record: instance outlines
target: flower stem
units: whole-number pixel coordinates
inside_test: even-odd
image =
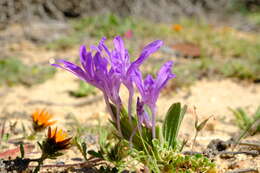
[[[106,94],[104,92],[104,99],[107,106],[108,111],[113,121],[116,122],[116,119],[113,114],[110,104],[109,100]]]
[[[150,107],[152,114],[152,135],[153,139],[156,138],[156,127],[155,129],[156,122],[156,118],[155,120],[156,116],[155,118],[156,112],[156,106],[152,106],[154,107]]]
[[[120,135],[122,138],[122,133],[120,123],[120,108],[117,104],[116,107],[116,117],[115,117],[111,108],[109,100],[106,94],[104,94],[104,98],[109,112],[113,121],[115,122]]]
[[[120,108],[117,104],[116,109],[116,120],[117,128],[121,137],[123,137],[121,129],[120,120]]]
[[[133,96],[134,92],[133,94],[133,89],[129,88],[129,92],[128,107],[128,115],[130,124],[132,127],[132,104]]]
[[[132,133],[129,139],[130,147],[131,149],[133,147],[133,143],[132,143],[134,135],[136,134],[137,130],[140,131],[141,134],[141,129],[139,124],[136,124],[138,125],[134,128]]]
[[[48,157],[46,154],[42,153],[42,154],[41,158],[35,159],[36,160],[32,160],[30,161],[34,161],[38,162],[38,164],[36,168],[34,169],[33,173],[38,173],[40,170],[41,165],[42,165],[44,160]]]

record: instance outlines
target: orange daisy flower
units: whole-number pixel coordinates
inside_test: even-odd
[[[174,24],[172,27],[173,30],[178,32],[182,30],[184,28],[179,24]]]
[[[53,129],[52,130],[50,126],[48,129],[48,134],[47,139],[51,141],[52,141],[57,144],[61,144],[66,148],[69,144],[69,142],[71,138],[68,138],[68,134],[61,129],[59,130],[56,129],[58,128]]]
[[[68,149],[71,145],[71,137],[68,137],[68,134],[62,130],[60,129],[58,130],[57,128],[53,129],[52,130],[50,126],[48,129],[47,137],[45,141],[41,144],[41,148],[44,154],[44,155],[49,156],[54,156],[61,150]]]
[[[34,131],[40,131],[54,124],[57,121],[50,121],[50,119],[54,116],[48,112],[44,110],[37,110],[32,114],[33,126]]]

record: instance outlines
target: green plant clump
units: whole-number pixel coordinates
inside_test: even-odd
[[[145,47],[141,54],[140,58],[130,64],[130,59],[127,55],[121,36],[117,36],[114,40],[114,44],[115,48],[111,54],[117,56],[111,57],[103,56],[102,50],[105,50],[108,55],[110,52],[102,40],[99,46],[99,52],[92,57],[91,52],[87,53],[86,49],[81,49],[81,68],[70,62],[63,61],[58,67],[65,69],[77,76],[84,81],[92,85],[101,90],[104,95],[104,99],[111,118],[110,121],[114,128],[111,139],[106,138],[107,134],[104,132],[100,134],[99,151],[86,151],[87,147],[78,140],[77,147],[86,160],[88,155],[107,161],[120,170],[128,167],[132,163],[136,163],[144,168],[156,173],[181,171],[188,172],[209,172],[215,169],[215,164],[204,156],[200,155],[183,155],[182,150],[187,142],[179,140],[179,132],[187,107],[177,103],[172,104],[166,113],[165,118],[162,124],[157,124],[156,121],[157,108],[156,104],[159,94],[168,81],[176,76],[172,72],[173,61],[168,61],[162,66],[155,77],[149,75],[143,80],[142,74],[138,67],[147,56],[162,46],[163,42],[160,40],[156,40]],[[128,102],[120,98],[120,89],[121,85],[125,85],[129,92]],[[195,125],[197,131],[201,130],[208,120],[206,120],[201,123],[197,121]],[[139,96],[136,99],[136,105],[133,100],[135,94],[134,81],[139,92]],[[124,103],[128,103],[127,109],[125,109]],[[106,69],[109,63],[111,69]],[[134,104],[136,109],[132,109]]]
[[[127,30],[135,28],[136,26],[132,19],[128,18],[121,18],[115,15],[111,14],[107,14],[105,15],[95,16],[83,18],[79,20],[75,21],[71,21],[74,28],[77,32],[88,32],[92,37],[96,37],[100,38],[104,36],[104,35],[108,38],[115,37],[113,36],[119,35],[123,35]]]
[[[48,67],[39,66],[35,65],[31,66],[26,65],[19,60],[19,59],[11,57],[9,57],[4,59],[0,59],[0,85],[5,85],[12,86],[18,84],[22,84],[28,86],[30,86],[34,84],[41,83],[48,79],[52,77],[56,71],[54,68],[48,66]]]
[[[243,138],[246,133],[253,135],[260,132],[260,105],[253,115],[248,115],[245,110],[241,108],[233,109],[230,108],[235,118],[235,121],[239,128],[244,131],[244,135],[242,136]]]
[[[70,90],[70,95],[74,96],[75,97],[85,97],[90,95],[94,95],[96,92],[95,93],[95,88],[92,86],[82,81],[80,81],[79,84],[79,86],[77,90],[71,91]]]

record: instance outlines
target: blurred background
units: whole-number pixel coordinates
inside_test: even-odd
[[[220,0],[216,1],[212,0],[168,0],[160,0],[156,1],[150,0],[144,0],[140,1],[136,0],[131,1],[123,0],[100,0],[96,1],[86,0],[73,0],[69,1],[63,0],[1,0],[1,24],[4,26],[9,23],[30,21],[35,20],[56,20],[61,21],[99,15],[108,13],[112,13],[121,17],[130,17],[128,16],[146,18],[154,21],[171,22],[175,19],[186,16],[187,17],[193,17],[203,19],[210,19],[211,22],[218,19],[224,22],[229,21],[233,21],[238,18],[232,19],[230,17],[240,16],[244,16],[245,14],[257,12],[259,9],[259,0],[228,0],[230,1]]]
[[[155,39],[162,39],[166,42],[166,46],[162,50],[162,52],[174,57],[179,56],[190,57],[186,59],[199,58],[193,62],[188,62],[188,64],[192,63],[190,70],[196,71],[196,68],[200,68],[200,72],[196,73],[197,77],[191,76],[197,78],[211,73],[259,82],[259,43],[260,21],[260,1],[258,0],[182,0],[141,0],[143,1],[135,0],[131,1],[123,0],[99,0],[95,1],[89,0],[0,0],[0,47],[1,53],[0,58],[3,59],[7,57],[20,58],[32,63],[32,59],[44,63],[47,59],[57,57],[53,53],[70,49],[86,42],[91,43],[98,40],[102,37],[112,38],[117,35],[121,35],[128,39],[130,52],[135,53],[137,48],[141,48],[148,41]],[[45,53],[49,52],[48,58],[33,57],[35,53],[28,50],[33,48],[41,50],[46,50]],[[2,78],[10,78],[1,76],[0,84],[12,84],[17,82]],[[29,78],[33,81],[19,81],[29,84],[36,79]],[[226,62],[231,63],[227,69]],[[43,73],[48,74],[48,70]],[[37,78],[36,81],[42,80]]]

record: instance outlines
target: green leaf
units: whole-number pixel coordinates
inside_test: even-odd
[[[253,116],[255,120],[256,120],[260,119],[260,106],[259,106]]]
[[[186,144],[188,143],[188,140],[186,139],[184,139],[181,144],[179,151],[181,152]]]
[[[27,134],[26,129],[24,123],[22,123],[22,131],[25,138],[26,138]]]
[[[37,143],[39,146],[41,150],[43,150],[43,146],[42,145],[38,140]]]
[[[198,125],[198,122],[195,126],[195,127],[197,131],[201,131],[205,126],[208,121],[212,116],[209,117],[200,123]]]
[[[57,152],[56,152],[50,155],[48,155],[48,159],[52,159],[53,160],[58,159],[56,158],[63,155],[63,153]]]
[[[168,146],[174,148],[172,149],[176,149],[177,142],[177,138],[179,131],[180,126],[186,111],[187,107],[186,104],[182,109],[180,103],[174,103],[169,109],[166,115],[163,125],[163,135],[165,140],[168,144]]]
[[[87,159],[87,147],[85,142],[81,140],[79,136],[77,136],[73,138],[73,143],[77,148],[80,152],[86,161]]]
[[[6,142],[9,140],[10,135],[11,134],[7,133],[3,135],[2,138],[3,141]]]
[[[145,147],[151,146],[150,147],[151,149],[152,145],[152,133],[151,129],[141,126],[141,129],[139,133],[137,126],[138,123],[137,116],[132,116],[132,122],[129,122],[129,119],[128,114],[124,107],[121,107],[120,114],[120,124],[122,131],[122,135],[125,140],[129,141],[131,135],[134,133],[133,137],[132,135],[132,140],[133,148],[134,148],[140,151],[143,151]],[[110,104],[114,117],[116,117],[116,106],[112,104]],[[115,128],[117,129],[116,123],[112,121],[110,121]],[[159,131],[157,128],[156,132],[158,135],[159,137]],[[119,138],[121,137],[119,136],[118,136]]]
[[[89,150],[88,153],[89,154],[95,157],[99,158],[104,159],[103,155],[99,152],[97,152],[93,150]]]
[[[24,154],[25,154],[24,150],[24,146],[21,142],[20,144],[20,148],[21,158],[24,158]]]
[[[241,108],[238,108],[237,110],[240,115],[242,119],[246,126],[247,125],[251,124],[252,121],[248,114]]]
[[[81,97],[85,97],[93,94],[93,96],[96,92],[95,93],[95,88],[89,84],[86,83],[82,81],[80,81],[78,89],[74,91],[71,91],[69,92],[71,96],[77,97],[77,98]]]
[[[242,108],[240,108],[234,109],[230,108],[229,108],[231,112],[232,110],[233,115],[235,116],[237,125],[242,129],[245,129],[250,123],[251,125],[251,120],[247,114],[246,114]]]
[[[83,156],[85,159],[86,161],[87,159],[87,147],[85,142],[82,142],[81,144],[82,148],[82,152]]]

